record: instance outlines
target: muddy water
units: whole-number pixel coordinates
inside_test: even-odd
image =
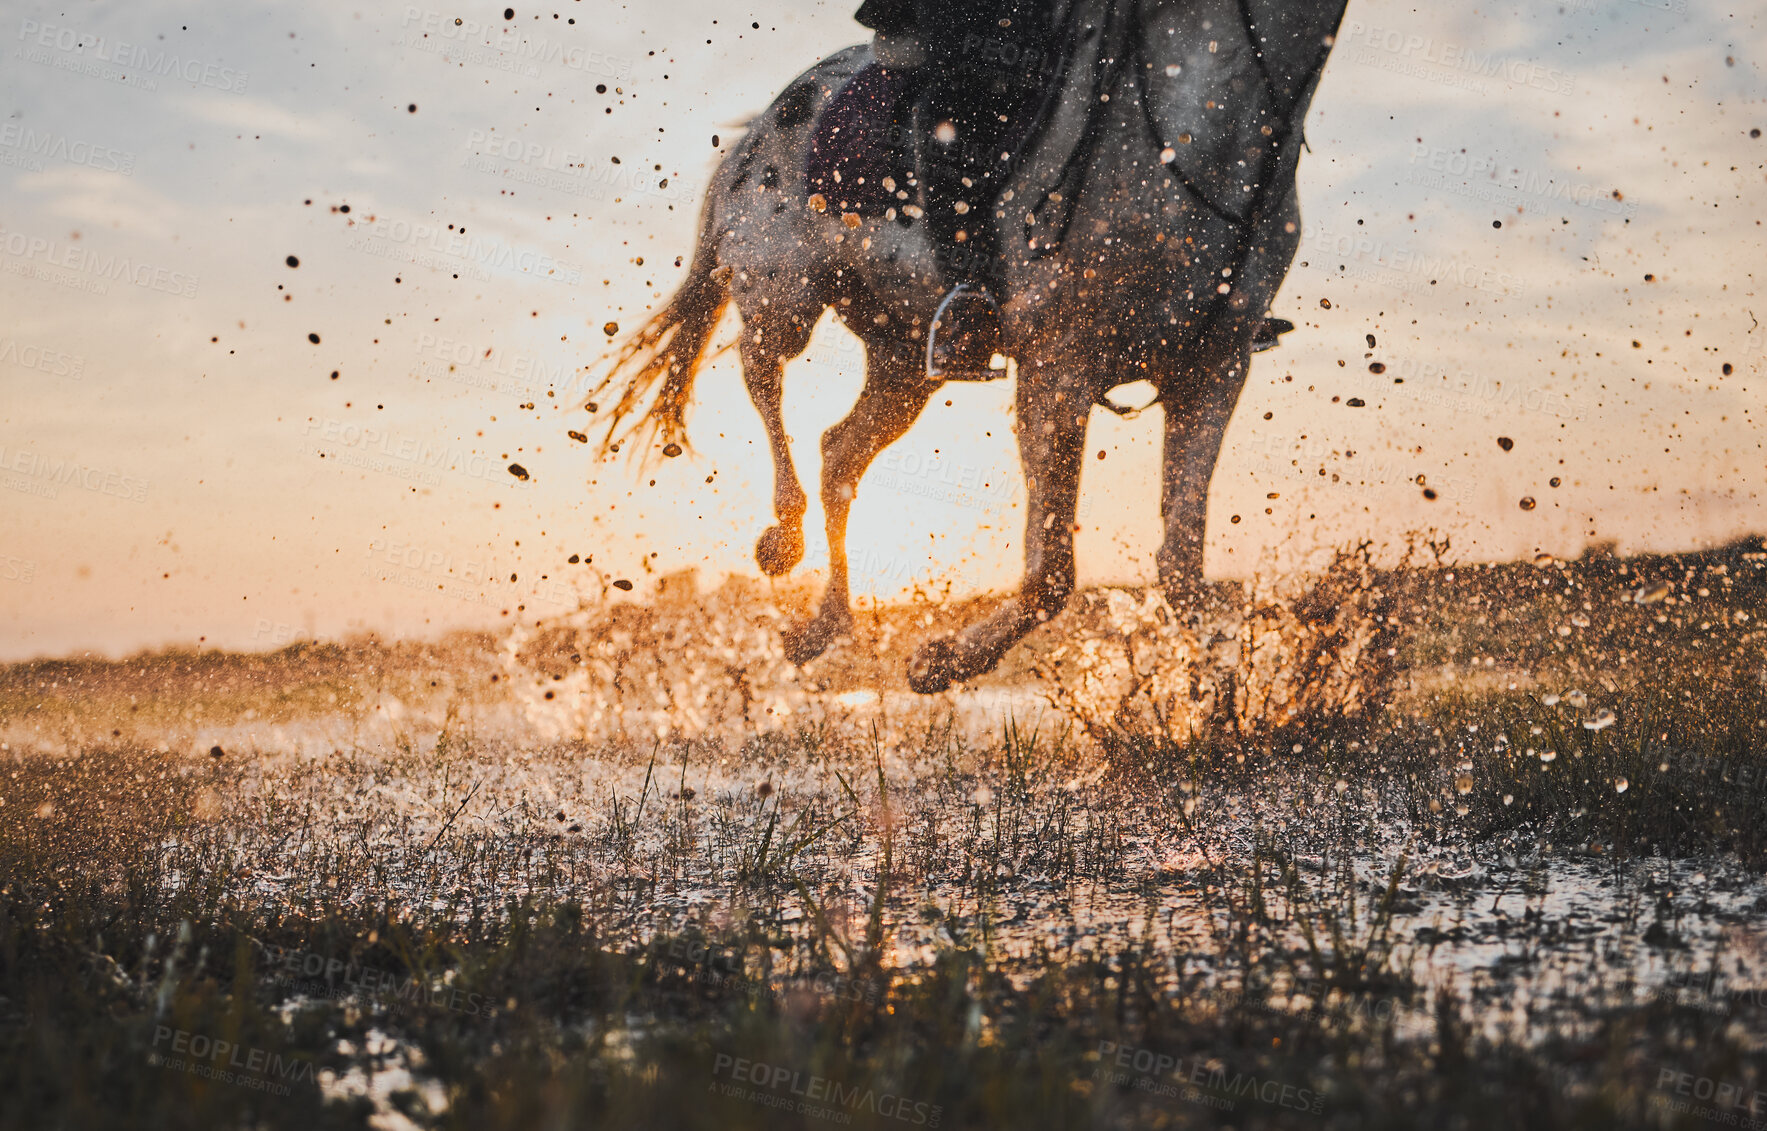
[[[810,915],[787,886],[763,896],[734,882],[727,850],[714,862],[704,846],[730,830],[756,838],[773,793],[783,814],[846,809],[836,768],[863,789],[869,767],[675,747],[650,764],[642,747],[601,759],[535,740],[519,707],[497,704],[452,722],[479,746],[435,757],[443,733],[435,713],[386,698],[351,716],[321,716],[264,726],[247,721],[181,735],[193,750],[212,744],[255,755],[241,789],[326,814],[314,836],[360,837],[393,860],[415,853],[440,833],[486,839],[514,854],[542,842],[552,859],[577,864],[636,946],[691,922],[728,923],[736,914],[759,914],[787,934],[807,931]],[[1525,1041],[1537,1030],[1564,1030],[1599,1007],[1662,995],[1721,1016],[1748,1002],[1767,1003],[1767,881],[1728,860],[1636,859],[1620,862],[1511,842],[1421,847],[1400,819],[1373,821],[1384,842],[1357,846],[1348,863],[1302,852],[1294,858],[1311,924],[1322,934],[1328,909],[1351,939],[1367,939],[1396,859],[1409,858],[1394,901],[1385,969],[1405,978],[1368,989],[1368,1008],[1393,1013],[1403,1029],[1428,1029],[1434,990],[1451,989],[1486,1033]],[[1247,988],[1245,956],[1223,942],[1233,932],[1215,868],[1245,861],[1273,818],[1225,792],[1198,796],[1200,840],[1156,804],[1138,803],[1126,812],[1081,775],[1037,784],[1021,803],[1032,813],[1066,805],[1069,828],[1116,819],[1120,844],[1106,873],[1069,880],[1022,849],[980,882],[973,868],[909,868],[899,847],[885,962],[906,974],[931,963],[942,947],[979,946],[1027,974],[1052,957],[1113,952],[1134,941],[1167,958],[1172,992],[1207,993],[1226,1006],[1309,1011],[1326,991],[1273,872],[1267,897],[1270,913],[1257,985]],[[983,689],[950,695],[935,707],[905,693],[831,692],[802,713],[847,733],[874,734],[906,836],[916,814],[934,813],[951,828],[973,819],[984,844],[995,830],[988,799],[1004,785],[999,765],[958,764],[959,795],[951,797],[952,749],[986,750],[1010,719],[1024,729],[1056,726],[1053,707],[1036,689]],[[845,937],[859,938],[875,894],[880,846],[870,834],[851,844],[837,832],[797,865]],[[493,906],[528,893],[556,898],[581,893],[513,869],[480,895]],[[290,899],[304,859],[287,855],[261,863],[257,886],[268,903]],[[609,849],[610,798],[620,798],[628,822],[641,796],[649,812],[623,853]],[[910,740],[935,722],[964,740],[921,756]],[[688,827],[703,850],[672,857],[665,844],[670,821]],[[432,889],[394,867],[390,883],[443,908]],[[335,751],[349,751],[348,772],[338,772]]]

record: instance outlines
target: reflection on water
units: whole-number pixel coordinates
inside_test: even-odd
[[[1094,591],[974,685],[933,698],[905,691],[902,661],[919,642],[976,612],[935,603],[858,611],[852,636],[804,670],[784,662],[778,634],[808,604],[804,594],[737,582],[706,596],[683,584],[653,603],[579,609],[505,635],[420,644],[301,644],[264,657],[174,653],[117,664],[74,661],[0,668],[0,741],[10,756],[68,766],[142,750],[188,785],[188,818],[156,847],[173,888],[200,891],[224,852],[231,891],[263,922],[349,912],[453,924],[502,922],[512,903],[579,907],[602,939],[640,955],[659,979],[777,1002],[873,1002],[969,953],[1022,992],[1048,971],[1125,967],[1190,1016],[1303,1018],[1320,1027],[1363,1021],[1428,1047],[1449,1008],[1468,1032],[1526,1047],[1564,1040],[1644,1002],[1670,1003],[1734,1026],[1761,1048],[1754,1020],[1767,1005],[1767,888],[1752,832],[1763,699],[1761,551],[1735,547],[1702,560],[1557,562],[1408,576],[1347,557],[1310,582],[1219,589],[1183,609],[1147,592]],[[496,1018],[505,1004],[451,988],[448,969],[387,983],[348,965],[360,948],[346,941],[277,965],[274,994],[291,1016],[327,1001],[375,1030],[323,1084],[328,1095],[366,1100],[386,1127],[406,1126],[401,1104],[444,1110],[420,1048],[394,1038],[412,1008]]]

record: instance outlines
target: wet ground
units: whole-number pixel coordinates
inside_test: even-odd
[[[534,909],[593,926],[594,952],[633,961],[639,999],[575,1016],[561,1004],[550,1031],[593,1034],[593,1078],[626,1071],[669,1078],[679,1065],[659,1050],[687,1031],[736,1056],[753,1009],[788,1022],[850,1005],[914,1015],[957,962],[982,964],[963,1041],[1005,1043],[1015,996],[1042,1001],[1057,976],[1118,996],[1116,1026],[1178,1016],[1161,1049],[1208,1029],[1217,1051],[1264,1030],[1299,1046],[1289,1067],[1356,1126],[1367,1083],[1342,1066],[1382,1048],[1441,1061],[1452,1037],[1495,1064],[1535,1063],[1530,1085],[1624,1125],[1671,1125],[1697,1107],[1675,1073],[1731,1088],[1716,1118],[1745,1118],[1767,1038],[1767,881],[1748,817],[1761,812],[1758,690],[1700,697],[1668,680],[1625,686],[1623,642],[1646,625],[1681,629],[1674,646],[1753,676],[1752,592],[1711,611],[1709,586],[1682,578],[1686,600],[1644,593],[1631,574],[1578,641],[1539,612],[1562,578],[1509,600],[1510,628],[1479,598],[1444,612],[1386,578],[1317,613],[1304,592],[1224,604],[1207,617],[1178,618],[1145,593],[1094,593],[993,679],[938,698],[913,697],[897,684],[900,655],[931,628],[916,610],[874,622],[806,672],[783,664],[776,633],[790,606],[756,600],[590,611],[511,634],[424,645],[309,645],[262,658],[180,654],[123,662],[14,666],[0,700],[19,884],[45,884],[44,909],[69,898],[64,859],[122,893],[149,886],[136,937],[69,943],[159,1016],[227,966],[202,917],[245,925],[235,973],[291,1032],[332,1016],[314,1086],[382,1128],[446,1124],[470,1103],[434,1029],[436,996],[497,1032],[528,1005],[467,957],[484,937],[507,939]],[[1175,1083],[1156,1071],[1113,1090],[1064,1061],[1062,1100],[1113,1126],[1208,1123],[1226,1101],[1146,1109]],[[419,925],[439,951],[387,955],[385,937]],[[1108,1068],[1112,1039],[1069,1050],[1079,1067]],[[382,991],[424,981],[425,1020]],[[886,1071],[844,1044],[849,1072]],[[1250,1124],[1284,1121],[1282,1110],[1240,1109]],[[661,1100],[619,1108],[645,1126]],[[482,1035],[485,1064],[512,1037]],[[85,888],[82,915],[113,897]],[[739,1105],[725,1123],[765,1116]]]

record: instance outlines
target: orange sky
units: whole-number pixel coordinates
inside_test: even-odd
[[[556,611],[608,580],[699,567],[705,580],[752,568],[752,540],[769,521],[770,466],[732,356],[701,376],[692,455],[643,474],[623,463],[598,466],[564,435],[610,319],[631,327],[680,278],[699,197],[723,143],[804,65],[863,36],[845,5],[559,5],[472,25],[416,3],[246,11],[141,0],[6,16],[0,98],[0,658],[189,643],[258,648],[365,628],[414,635]],[[1303,327],[1255,363],[1214,482],[1207,567],[1222,576],[1287,564],[1349,538],[1439,529],[1469,558],[1578,552],[1590,537],[1661,550],[1706,544],[1764,527],[1761,445],[1767,143],[1762,14],[1628,0],[1440,12],[1356,0],[1314,104],[1301,176],[1306,238],[1276,310]],[[1017,577],[1021,493],[1003,383],[952,388],[873,470],[853,511],[854,590],[894,597],[915,584],[998,589]],[[1124,422],[1097,413],[1081,506],[1083,580],[1150,580],[1157,528],[1157,413]],[[854,340],[828,325],[788,376],[787,413],[806,483],[817,473],[816,435],[850,406],[861,376]],[[826,561],[813,509],[807,571]]]

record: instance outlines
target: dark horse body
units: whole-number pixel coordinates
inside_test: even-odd
[[[1026,482],[1025,574],[1020,591],[984,620],[922,647],[909,666],[912,687],[930,693],[990,669],[1011,645],[1063,607],[1074,585],[1073,528],[1087,419],[1109,389],[1138,379],[1153,382],[1165,409],[1160,583],[1180,600],[1200,582],[1207,492],[1227,424],[1245,379],[1255,333],[1287,270],[1299,241],[1295,180],[1303,118],[1345,4],[1339,0],[1074,0],[1058,14],[1068,56],[1045,124],[1012,168],[994,218],[1005,259],[998,273],[1006,350],[1017,361],[1016,430]],[[663,383],[646,416],[667,443],[680,438],[694,374],[726,303],[736,302],[742,318],[741,359],[746,385],[765,425],[776,469],[775,524],[760,537],[756,558],[770,576],[787,572],[802,558],[805,500],[780,416],[783,365],[803,352],[823,310],[831,307],[867,348],[867,378],[851,414],[824,433],[822,485],[832,569],[817,616],[787,636],[790,658],[805,663],[851,624],[844,533],[857,484],[875,455],[906,433],[939,385],[923,376],[924,332],[944,285],[926,229],[912,215],[859,215],[807,192],[802,170],[820,108],[872,55],[858,46],[824,60],[785,91],[721,165],[708,196],[699,244],[687,280],[668,305],[625,346],[607,384],[624,383],[609,437],[658,381]]]

